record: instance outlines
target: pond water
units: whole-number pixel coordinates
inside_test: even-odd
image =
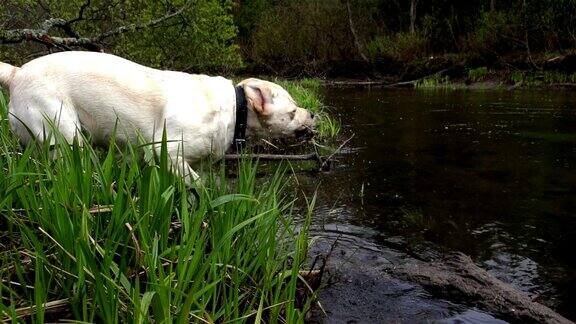
[[[479,266],[571,319],[576,320],[576,165],[576,93],[565,91],[433,91],[330,88],[324,90],[326,103],[343,124],[343,140],[353,135],[332,171],[300,179],[312,187],[319,186],[314,223],[314,234],[322,238],[317,248],[325,251],[337,237],[341,246],[335,256],[342,268],[348,265],[361,273],[379,262],[402,262],[409,257],[432,258],[445,251],[460,251],[470,256]],[[360,323],[362,319],[410,321],[493,322],[497,319],[477,310],[457,305],[457,301],[436,301],[423,290],[399,284],[393,289],[379,286],[378,273],[370,279],[357,281],[352,274],[348,280],[348,289],[359,289],[366,300],[359,305],[351,300],[328,311],[335,321],[347,319],[337,314],[354,313]],[[337,284],[323,293],[329,304],[345,300],[346,289],[339,289]],[[408,302],[400,300],[407,290],[413,295]],[[398,314],[380,317],[376,314],[387,310]]]

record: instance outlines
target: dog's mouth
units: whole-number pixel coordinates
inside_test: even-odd
[[[314,130],[308,127],[304,127],[297,129],[294,134],[296,139],[299,140],[309,140],[313,138],[315,133]]]

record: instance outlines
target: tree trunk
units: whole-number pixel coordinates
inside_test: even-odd
[[[495,11],[495,5],[496,7],[495,1],[497,0],[490,0],[490,11],[493,12]]]
[[[369,60],[365,54],[364,53],[355,28],[353,23],[351,10],[350,6],[350,2],[351,1],[347,0],[346,3],[350,30],[356,47],[361,57],[365,62],[369,62]]]
[[[418,0],[411,0],[410,11],[410,33],[413,34],[415,33],[416,15],[416,9]]]
[[[537,66],[533,60],[532,55],[530,44],[529,31],[529,27],[528,10],[526,0],[523,0],[522,6],[523,18],[523,24],[525,40],[525,46],[527,54],[528,59],[531,65],[535,68],[539,70],[542,69]]]

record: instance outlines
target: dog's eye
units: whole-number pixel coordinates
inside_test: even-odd
[[[290,120],[293,120],[295,118],[296,110],[294,110],[290,112],[289,113]]]

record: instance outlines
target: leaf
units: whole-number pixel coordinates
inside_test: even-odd
[[[230,202],[241,201],[251,201],[256,203],[260,202],[255,198],[249,195],[241,194],[227,194],[229,195],[224,195],[217,198],[210,202],[210,204],[211,208],[215,208],[222,205]]]

